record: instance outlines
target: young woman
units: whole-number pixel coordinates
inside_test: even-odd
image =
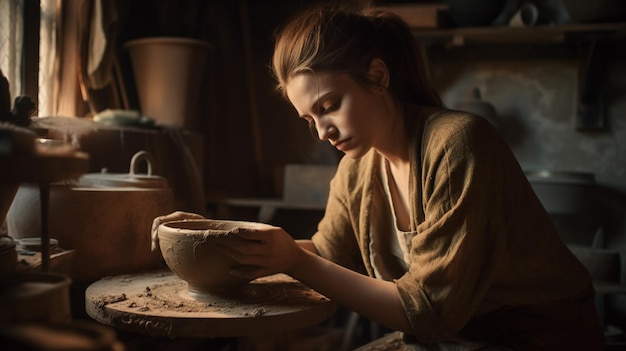
[[[602,350],[603,336],[597,317],[590,275],[561,240],[510,149],[486,120],[474,115],[445,109],[436,91],[429,85],[420,52],[406,24],[393,15],[382,13],[363,14],[317,7],[296,17],[278,32],[272,64],[280,92],[292,103],[299,117],[306,121],[315,135],[345,153],[332,182],[325,214],[311,240],[295,242],[281,227],[241,234],[256,241],[243,241],[226,249],[241,264],[258,269],[232,272],[252,279],[283,271],[337,302],[385,326],[404,333],[404,341],[415,349],[464,350],[485,348],[506,350]]]

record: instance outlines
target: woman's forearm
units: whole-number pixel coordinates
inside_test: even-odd
[[[298,239],[300,240],[296,240],[297,244],[301,247],[300,248],[304,249],[317,255],[319,254],[313,243],[310,239]]]
[[[289,274],[303,283],[334,301],[376,322],[395,330],[412,333],[411,327],[404,311],[397,288],[393,282],[385,281],[369,277],[343,267],[325,259],[310,251],[298,241],[298,243],[304,250],[299,264],[293,268]]]
[[[397,288],[393,282],[385,281],[369,277],[341,266],[319,256],[313,243],[309,240],[302,240],[294,241],[291,236],[279,228],[273,228],[268,231],[259,230],[239,233],[239,236],[248,240],[230,242],[229,255],[242,265],[259,266],[259,270],[253,271],[246,270],[242,271],[233,270],[232,274],[238,275],[252,279],[262,276],[280,272],[286,273],[339,304],[360,314],[380,324],[396,330],[412,333],[411,328],[402,305]]]

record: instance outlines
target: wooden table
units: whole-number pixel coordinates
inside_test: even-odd
[[[242,337],[285,332],[315,325],[324,321],[334,314],[336,305],[324,296],[286,275],[280,274],[258,279],[227,296],[205,293],[193,296],[188,292],[186,283],[168,269],[134,275],[126,275],[104,278],[90,285],[85,291],[87,315],[106,325],[126,331],[154,336],[215,338]]]

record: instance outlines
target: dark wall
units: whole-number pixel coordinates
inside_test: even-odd
[[[314,0],[304,1],[215,1],[195,0],[173,1],[153,0],[120,2],[120,31],[119,35],[120,57],[132,107],[139,108],[128,54],[123,48],[123,43],[132,39],[155,36],[181,36],[208,41],[213,48],[202,94],[202,98],[194,128],[205,137],[205,152],[204,165],[207,197],[265,197],[280,196],[282,168],[286,163],[332,163],[338,161],[338,154],[331,148],[312,139],[305,124],[295,117],[295,111],[275,90],[275,84],[269,68],[273,45],[273,34],[276,28],[291,15],[313,4]]]

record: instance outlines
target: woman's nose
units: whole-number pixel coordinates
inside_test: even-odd
[[[331,125],[322,125],[318,124],[317,127],[318,132],[318,136],[320,140],[327,140],[332,139],[336,137],[337,131],[336,127],[335,127]]]

